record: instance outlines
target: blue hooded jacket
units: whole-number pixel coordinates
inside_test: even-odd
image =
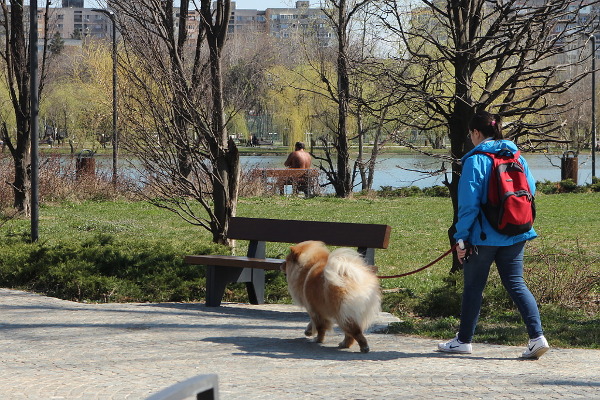
[[[466,154],[461,159],[463,166],[458,188],[458,220],[454,237],[457,240],[461,239],[474,245],[507,246],[537,237],[534,229],[520,235],[510,236],[500,233],[491,226],[483,214],[481,204],[487,202],[488,185],[492,166],[492,161],[490,157],[484,154],[473,154],[479,151],[493,153],[508,150],[514,154],[518,149],[514,143],[508,140],[494,140],[488,138]],[[523,166],[529,183],[531,193],[535,196],[535,181],[529,170],[526,160],[521,156],[519,160]],[[480,236],[483,229],[485,240]],[[478,217],[481,212],[481,223]]]

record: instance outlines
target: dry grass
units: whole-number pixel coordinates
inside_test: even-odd
[[[41,156],[39,163],[39,199],[40,203],[67,201],[104,200],[128,199],[132,200],[136,199],[135,191],[130,190],[133,183],[120,176],[116,186],[112,184],[112,177],[102,173],[89,174],[83,173],[77,176],[75,158],[69,160],[57,155]],[[0,208],[5,209],[4,215],[10,215],[12,211],[7,211],[13,207],[14,196],[12,184],[14,177],[14,173],[12,159],[9,154],[3,153],[0,157],[0,175],[3,179],[0,188]]]

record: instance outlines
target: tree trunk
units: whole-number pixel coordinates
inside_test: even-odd
[[[350,85],[348,71],[348,62],[346,53],[347,49],[347,34],[346,30],[347,20],[347,0],[341,0],[339,5],[338,14],[338,43],[337,66],[338,80],[337,84],[338,96],[338,129],[336,141],[337,157],[337,179],[334,183],[334,187],[336,192],[336,197],[349,197],[352,192],[352,184],[351,175],[349,167],[349,149],[347,124],[350,96]]]
[[[213,24],[209,8],[203,1],[203,9],[205,17],[213,26],[206,30],[210,61],[212,102],[211,129],[215,141],[211,149],[211,155],[214,159],[212,181],[213,185],[214,213],[214,219],[211,223],[214,242],[227,245],[231,245],[228,235],[228,229],[229,219],[236,214],[240,170],[239,169],[239,153],[234,141],[229,139],[225,121],[225,110],[223,94],[223,81],[221,57],[227,31],[229,16],[229,1],[218,1],[216,5],[217,9],[216,19]]]
[[[468,125],[470,120],[474,113],[472,106],[472,75],[469,69],[469,60],[464,58],[456,62],[455,66],[455,90],[456,94],[455,99],[458,99],[455,104],[449,119],[449,134],[451,145],[451,155],[459,160],[466,153],[465,146],[469,130]],[[452,163],[452,178],[451,182],[447,184],[449,188],[453,209],[453,221],[448,230],[449,241],[452,246],[455,241],[453,236],[456,231],[455,225],[458,219],[458,185],[462,169],[462,165],[458,163]],[[451,273],[460,270],[462,266],[454,252]]]
[[[30,121],[30,95],[29,91],[30,85],[29,60],[25,36],[26,34],[23,1],[12,1],[10,12],[10,40],[2,57],[7,60],[7,77],[12,105],[15,113],[16,127],[16,134],[15,143],[12,142],[10,135],[5,131],[5,141],[10,150],[14,163],[14,179],[13,183],[14,207],[29,217],[30,211],[30,196],[31,184],[30,180],[31,172],[30,146],[31,142]],[[9,18],[8,12],[3,3],[4,18]]]

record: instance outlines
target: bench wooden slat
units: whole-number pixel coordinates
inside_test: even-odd
[[[248,240],[255,240],[269,242],[298,243],[308,240],[320,240],[331,246],[339,246],[386,249],[388,246],[391,227],[387,225],[350,223],[291,220],[263,219],[257,224],[256,218],[232,217],[228,236],[233,239]]]
[[[278,270],[285,260],[272,258],[256,258],[240,256],[201,255],[189,255],[184,257],[184,262],[188,264],[199,265],[208,265],[217,266],[258,268],[268,270]]]

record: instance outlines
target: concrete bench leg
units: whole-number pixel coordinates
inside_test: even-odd
[[[264,304],[265,278],[265,271],[260,269],[228,267],[223,267],[207,266],[206,277],[206,306],[211,307],[216,307],[220,306],[227,284],[233,282],[243,282],[246,284],[250,304]]]
[[[265,282],[265,271],[261,269],[249,269],[250,275],[251,273],[250,281],[246,283],[247,290],[249,298],[249,302],[252,304],[264,304]]]

